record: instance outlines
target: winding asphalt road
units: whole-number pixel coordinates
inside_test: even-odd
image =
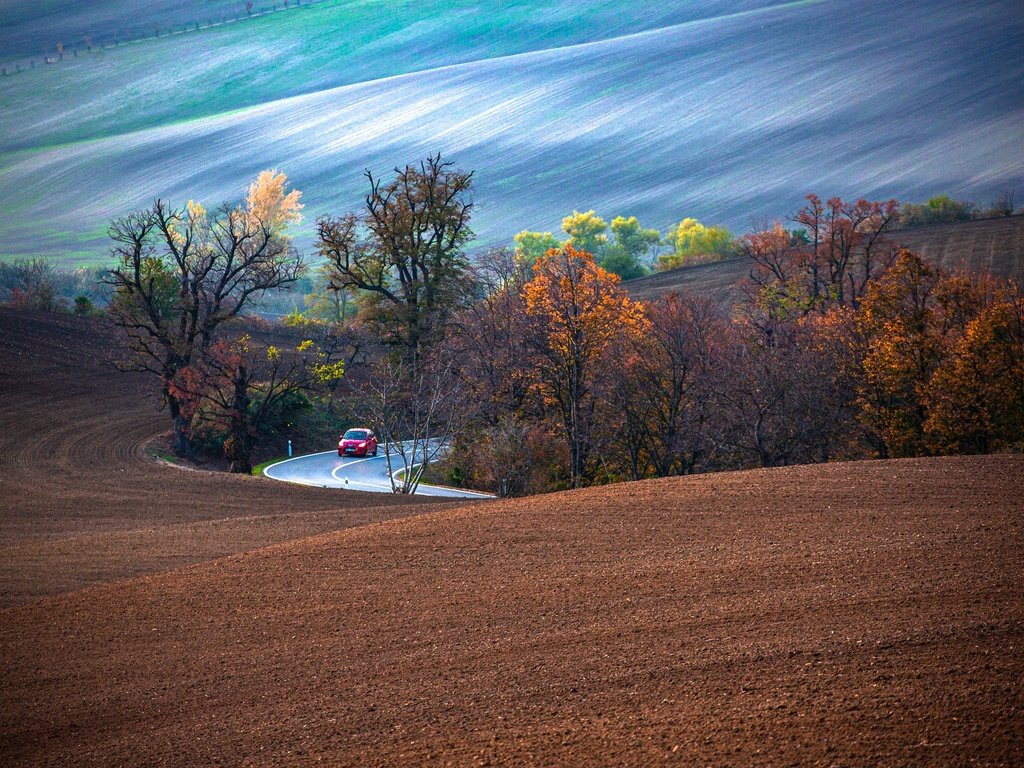
[[[383,448],[376,457],[339,457],[336,450],[296,457],[270,465],[263,470],[264,475],[273,479],[311,486],[379,492],[393,492],[387,472],[387,465]],[[420,484],[416,492],[418,495],[481,499],[495,498],[489,494]],[[400,456],[392,460],[392,467],[397,473],[403,466]]]

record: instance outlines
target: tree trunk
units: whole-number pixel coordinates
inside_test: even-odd
[[[173,423],[173,449],[176,455],[185,458],[191,458],[193,454],[193,447],[191,441],[189,419],[184,416],[179,401],[165,389],[164,394]]]
[[[236,447],[231,460],[229,469],[231,473],[247,474],[251,474],[252,470],[251,457],[251,453],[255,442],[252,437],[247,431],[233,435]]]
[[[232,452],[228,458],[231,460],[230,469],[232,473],[251,474],[251,454],[255,441],[250,429],[249,418],[250,397],[248,392],[249,380],[249,370],[243,365],[238,367],[233,378],[233,406],[231,413]]]

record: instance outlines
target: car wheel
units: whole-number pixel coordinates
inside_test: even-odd
[[[377,456],[378,450],[378,449],[379,448],[375,447],[372,453],[373,456]]]

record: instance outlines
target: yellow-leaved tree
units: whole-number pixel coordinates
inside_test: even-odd
[[[299,202],[302,193],[298,189],[287,190],[288,182],[286,174],[275,169],[262,171],[249,187],[246,203],[246,209],[251,226],[264,227],[274,235],[280,236],[288,226],[299,223],[302,218],[301,211],[305,206]]]
[[[735,241],[728,229],[721,225],[705,226],[695,218],[684,218],[674,230],[668,234],[667,240],[674,246],[673,252],[659,256],[659,269],[676,268],[700,257],[724,258],[733,254],[736,249]]]
[[[568,244],[581,251],[585,251],[593,255],[597,255],[602,253],[608,241],[606,233],[608,225],[593,209],[582,213],[574,210],[572,214],[564,218],[562,222],[562,229],[568,236]]]

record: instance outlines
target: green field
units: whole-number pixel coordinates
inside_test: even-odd
[[[66,19],[20,0],[2,9],[11,40],[43,40],[67,30],[64,60],[0,78],[0,258],[42,255],[68,265],[101,261],[109,248],[103,233],[109,220],[158,197],[211,204],[239,198],[260,169],[280,168],[304,194],[307,221],[296,233],[299,246],[309,248],[314,216],[354,209],[365,194],[364,168],[384,175],[393,167],[439,151],[477,172],[475,231],[480,245],[506,242],[521,228],[556,230],[564,214],[594,208],[607,217],[636,214],[645,225],[665,229],[687,215],[745,230],[753,220],[790,214],[806,193],[921,199],[939,191],[986,201],[998,190],[1024,185],[1024,160],[1020,153],[1024,108],[1017,94],[1024,70],[1018,49],[1024,25],[1009,1],[966,10],[954,1],[930,4],[866,2],[858,10],[856,27],[874,32],[855,36],[836,21],[839,2],[667,2],[642,9],[618,2],[568,3],[395,2],[326,0],[231,23],[142,39],[87,54],[73,36],[93,27],[130,30],[230,12],[231,4],[214,2],[132,3],[103,0]]]

